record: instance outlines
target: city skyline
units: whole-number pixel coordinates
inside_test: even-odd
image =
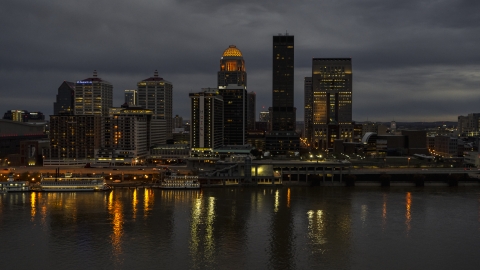
[[[53,104],[58,87],[65,81],[76,81],[90,76],[96,68],[100,77],[113,85],[113,106],[122,105],[124,89],[134,89],[137,82],[157,69],[160,76],[173,83],[173,115],[189,116],[188,95],[203,87],[215,87],[219,58],[226,47],[233,44],[241,49],[249,75],[247,92],[256,92],[258,112],[271,105],[271,36],[288,33],[295,36],[295,106],[297,110],[297,120],[303,120],[303,78],[311,76],[311,58],[352,58],[355,68],[353,103],[353,121],[455,121],[457,116],[475,112],[480,98],[476,94],[480,79],[480,54],[477,49],[480,42],[477,36],[478,18],[475,13],[480,4],[472,1],[402,1],[371,1],[362,4],[352,1],[276,3],[258,3],[251,1],[232,3],[213,1],[176,1],[128,3],[114,4],[109,1],[75,3],[67,2],[32,3],[7,0],[1,11],[0,28],[4,34],[0,52],[1,110],[21,109],[42,112],[47,116],[53,114]]]

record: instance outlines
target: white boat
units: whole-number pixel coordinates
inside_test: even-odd
[[[200,189],[200,183],[198,180],[198,176],[181,175],[177,175],[173,173],[170,175],[165,177],[164,181],[163,179],[159,184],[153,186],[153,187],[163,189]]]
[[[74,176],[70,173],[65,173],[64,177],[42,177],[40,185],[42,191],[51,192],[59,192],[82,191],[106,191],[111,189],[111,186],[107,185],[104,177],[100,175],[91,177],[85,176]]]
[[[14,174],[10,173],[8,177],[8,178],[7,182],[0,182],[0,191],[1,193],[14,192],[26,192],[30,191],[30,183],[27,181],[15,181],[14,178]]]

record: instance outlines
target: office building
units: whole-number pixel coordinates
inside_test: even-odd
[[[304,80],[304,136],[306,139],[308,144],[310,144],[312,140],[312,126],[313,128],[312,121],[312,109],[313,105],[312,84],[312,77],[305,77]]]
[[[179,128],[183,128],[184,124],[183,126],[183,118],[181,116],[177,115],[172,119],[173,123],[173,129]]]
[[[220,70],[218,73],[218,88],[220,95],[222,95],[224,103],[224,122],[223,126],[224,130],[224,145],[244,145],[246,141],[247,111],[247,75],[245,69],[245,63],[241,51],[234,45],[230,45],[224,52],[220,60]]]
[[[166,122],[165,134],[153,134],[153,136],[160,136],[166,138],[163,143],[172,138],[172,107],[173,97],[172,92],[173,88],[172,83],[158,76],[158,71],[155,69],[154,76],[141,81],[137,83],[137,105],[146,109],[149,109],[153,111],[152,119],[163,120]]]
[[[56,96],[56,102],[54,102],[54,115],[59,115],[60,113],[67,114],[73,114],[74,112],[75,90],[75,83],[71,82],[64,81],[58,88],[58,92]]]
[[[93,73],[93,77],[82,80],[76,81],[75,86],[75,104],[74,115],[96,115],[107,116],[110,108],[113,106],[113,88],[112,84],[108,82],[103,80],[97,76],[97,72],[96,69]]]
[[[223,114],[224,108],[224,102],[223,98],[215,88],[202,88],[201,92],[189,94],[191,102],[191,121],[190,144],[192,151],[192,156],[200,157],[204,156],[207,157],[211,155],[214,149],[221,147],[223,145],[224,129],[223,130],[224,118]]]
[[[354,130],[352,123],[352,69],[351,58],[313,58],[312,63],[312,114],[311,119],[312,123],[313,145],[315,148],[325,150],[333,148],[333,144],[335,140],[342,140],[346,142],[352,142]]]
[[[300,144],[299,136],[296,132],[296,109],[294,106],[294,36],[286,34],[284,35],[273,36],[272,75],[272,107],[269,108],[270,116],[270,132],[266,137],[265,149],[270,152],[273,156],[293,156],[295,152],[299,150]]]
[[[273,53],[272,98],[272,131],[295,131],[296,118],[294,104],[294,36],[288,35],[279,35],[273,37]]]
[[[125,102],[128,106],[136,106],[137,104],[137,90],[133,89],[134,90],[124,90],[124,94]]]
[[[252,91],[247,94],[247,131],[250,130],[255,130],[256,114],[256,96],[255,92]]]

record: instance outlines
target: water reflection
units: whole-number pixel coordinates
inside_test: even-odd
[[[323,218],[324,218],[323,214],[323,210],[311,210],[307,212],[308,226],[308,238],[312,246],[312,253],[323,253],[326,251],[322,247],[327,241],[325,234],[325,224]]]
[[[383,196],[382,213],[382,230],[384,231],[386,227],[387,221],[387,194],[384,193]]]
[[[31,220],[33,223],[36,213],[36,194],[35,192],[31,192],[30,197],[31,216]]]
[[[121,263],[122,259],[121,257],[122,253],[122,246],[123,224],[123,220],[124,216],[123,211],[123,207],[122,203],[119,198],[114,197],[115,192],[110,192],[108,200],[108,209],[110,216],[112,228],[112,233],[110,236],[112,248],[112,251],[115,263]]]
[[[412,201],[411,196],[411,192],[407,192],[406,195],[406,204],[405,221],[407,233],[408,234],[411,228],[411,207]]]

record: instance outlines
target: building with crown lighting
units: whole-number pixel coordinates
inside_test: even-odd
[[[246,144],[247,114],[247,75],[245,67],[245,63],[241,51],[234,45],[230,45],[224,52],[220,60],[220,70],[218,73],[218,89],[220,94],[223,98],[224,105],[223,114],[223,120],[224,136],[223,145],[242,145]]]
[[[75,86],[75,90],[74,115],[96,115],[107,116],[109,112],[109,108],[113,107],[113,88],[112,84],[108,82],[103,80],[97,76],[97,72],[98,71],[94,70],[93,77],[82,80],[76,81]]]
[[[151,135],[160,137],[163,145],[166,141],[172,139],[172,131],[173,127],[172,118],[173,87],[172,83],[158,76],[158,71],[155,69],[154,76],[143,80],[137,83],[137,105],[146,109],[149,109],[153,111],[153,119],[166,121],[165,122],[164,128],[156,131]]]

